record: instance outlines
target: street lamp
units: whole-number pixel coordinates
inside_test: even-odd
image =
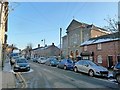
[[[42,52],[44,52],[43,55],[45,58],[45,39],[40,40],[43,42],[44,51]]]

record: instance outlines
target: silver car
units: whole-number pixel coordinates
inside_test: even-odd
[[[98,76],[103,76],[107,77],[108,75],[108,69],[95,63],[90,60],[79,60],[79,61],[75,63],[74,67],[74,71],[77,72],[78,71],[89,74],[91,76],[97,75]]]
[[[42,64],[46,64],[44,63],[48,60],[44,57],[39,57],[41,58],[38,58],[37,62]]]

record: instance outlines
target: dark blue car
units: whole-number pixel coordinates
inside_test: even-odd
[[[114,67],[113,72],[113,76],[117,81],[120,85],[120,62],[116,63],[116,65]]]
[[[45,63],[46,65],[53,66],[57,66],[58,64],[58,60],[55,58],[48,58],[48,59]]]
[[[70,59],[65,59],[61,60],[57,66],[58,68],[62,68],[66,70],[67,69],[72,69],[73,71],[74,64],[72,60]]]

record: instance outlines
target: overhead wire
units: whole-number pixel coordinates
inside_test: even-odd
[[[66,16],[66,19],[63,22],[64,23],[64,26],[63,27],[65,27],[66,26],[66,22],[65,21],[68,21],[68,19],[71,19],[72,20],[72,19],[75,19],[79,12],[80,13],[80,11],[82,11],[84,6],[86,5],[86,2],[84,2],[81,6],[79,6],[79,3],[76,3],[77,5],[75,5],[74,9],[72,11],[70,9],[68,9],[70,11],[69,14]],[[70,8],[70,7],[69,7]],[[79,9],[80,9],[80,10]],[[79,11],[78,11],[79,10]],[[72,17],[71,16],[72,16]],[[71,18],[70,18],[71,17]]]
[[[14,15],[14,17],[15,17],[23,21],[26,21],[27,23],[31,23],[36,25],[39,26],[40,29],[42,26],[41,27],[39,23],[36,23],[36,21],[34,21],[35,19],[32,18],[31,20],[30,18],[29,19],[25,17],[22,17],[22,16],[16,16]],[[49,31],[53,31],[53,29],[49,27],[49,31],[45,31],[45,30],[44,31],[41,31],[41,30],[39,32],[34,32],[34,33],[39,33],[39,32],[49,32]],[[30,32],[27,32],[27,33],[30,33]],[[17,34],[19,34],[18,32]],[[12,7],[12,6],[11,6]],[[33,33],[33,32],[32,32]],[[23,33],[22,34],[23,34]]]

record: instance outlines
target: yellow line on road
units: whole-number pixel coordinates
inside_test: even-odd
[[[19,76],[21,79],[23,84],[21,88],[27,88],[28,87],[26,82],[24,78],[23,77],[19,71],[17,74],[16,72],[17,76]]]

